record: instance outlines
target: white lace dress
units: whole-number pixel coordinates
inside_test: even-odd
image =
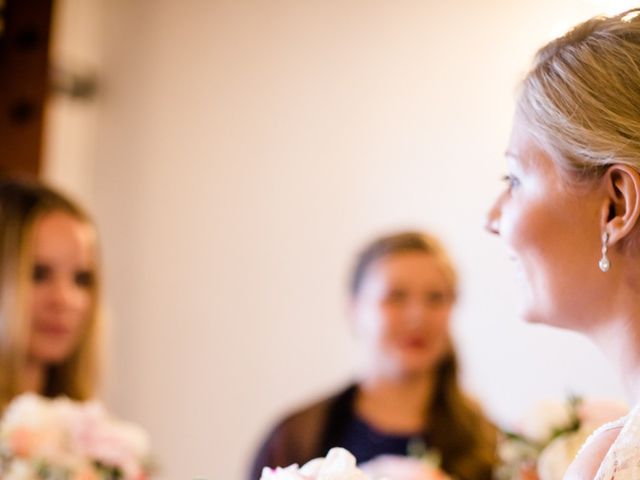
[[[598,470],[594,480],[640,480],[640,403],[625,417],[613,422],[603,425],[585,442],[585,446],[589,444],[591,440],[604,431],[622,427],[622,430],[610,448]]]

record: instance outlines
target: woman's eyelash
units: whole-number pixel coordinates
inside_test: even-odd
[[[513,188],[513,187],[518,185],[519,184],[519,180],[515,177],[513,175],[507,174],[502,177],[502,182],[503,180],[507,184],[509,188]]]

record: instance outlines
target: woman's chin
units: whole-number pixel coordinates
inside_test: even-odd
[[[65,346],[56,347],[54,346],[50,346],[47,348],[40,349],[31,353],[31,358],[39,363],[49,365],[57,365],[65,362],[72,354],[72,349]]]
[[[570,324],[567,320],[565,315],[561,315],[545,314],[541,312],[533,310],[526,310],[521,313],[521,317],[525,323],[536,325],[543,325],[555,328],[570,330],[578,330],[575,326]]]
[[[425,373],[433,370],[437,364],[440,358],[440,356],[429,354],[420,354],[412,353],[406,354],[401,355],[398,367],[403,376],[407,376],[407,377],[426,374]]]
[[[550,316],[541,308],[541,303],[537,299],[537,297],[528,291],[519,299],[518,310],[518,317],[526,323],[533,324],[549,324]]]
[[[538,316],[529,312],[522,312],[520,315],[521,319],[526,323],[531,324],[545,324],[546,322]]]

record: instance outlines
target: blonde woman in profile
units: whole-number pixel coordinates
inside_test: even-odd
[[[72,201],[54,190],[36,182],[7,179],[0,179],[0,413],[17,394],[32,392],[51,397],[62,395],[78,400],[85,400],[95,395],[97,381],[100,335],[98,255],[96,234],[93,224],[85,212]]]
[[[508,171],[506,189],[498,198],[488,217],[488,229],[503,239],[521,275],[525,292],[524,316],[528,321],[544,323],[581,332],[591,338],[618,367],[634,403],[640,398],[640,8],[612,17],[598,17],[581,24],[542,48],[538,53],[533,67],[522,83],[507,155]],[[640,479],[640,406],[636,406],[628,416],[602,427],[587,441],[567,472],[565,479]]]
[[[364,248],[356,260],[350,283],[351,322],[357,338],[366,352],[366,365],[359,379],[345,389],[289,415],[272,430],[257,454],[249,478],[257,480],[263,467],[285,466],[294,463],[302,464],[315,457],[324,456],[331,447],[340,446],[350,450],[361,464],[388,454],[406,456],[414,448],[440,455],[444,471],[461,480],[490,480],[495,460],[496,430],[473,401],[461,390],[458,377],[458,365],[450,335],[450,317],[457,293],[457,276],[453,265],[444,249],[434,237],[421,232],[400,232],[376,239]]]

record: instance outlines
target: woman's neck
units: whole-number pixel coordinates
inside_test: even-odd
[[[635,267],[640,258],[632,257],[620,262],[617,275],[608,276],[608,282],[602,287],[600,297],[600,307],[594,309],[597,320],[593,317],[582,332],[596,344],[621,376],[625,388],[630,400],[635,403],[640,401],[640,301],[640,278],[635,278]],[[622,269],[626,265],[631,265],[630,269]],[[633,272],[628,271],[633,268]]]
[[[45,368],[41,363],[30,361],[28,361],[25,365],[21,374],[20,385],[19,387],[21,392],[31,392],[41,394],[44,392],[45,376]]]
[[[409,434],[423,430],[429,424],[428,407],[433,395],[435,384],[435,374],[431,372],[405,376],[401,378],[393,378],[373,375],[369,375],[360,382],[355,402],[355,411],[365,421],[377,429],[386,433]]]
[[[630,399],[634,404],[640,401],[640,319],[619,318],[610,322],[605,326],[593,332],[589,332],[588,336],[596,343],[620,374],[625,388]]]

